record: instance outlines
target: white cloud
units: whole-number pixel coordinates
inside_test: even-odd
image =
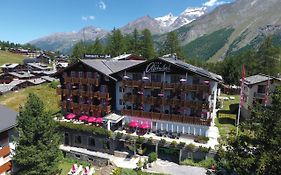
[[[88,19],[90,20],[94,20],[95,18],[95,16],[89,16]]]
[[[81,19],[83,21],[94,20],[95,18],[96,17],[92,15],[90,16],[82,16]]]
[[[88,20],[88,17],[84,16],[83,17],[82,15],[81,20],[86,21]]]
[[[209,0],[203,4],[203,6],[210,7],[216,6],[227,3],[229,2],[214,0]]]
[[[105,10],[106,8],[106,3],[105,5],[104,1],[100,1],[98,4],[98,6],[101,10]]]

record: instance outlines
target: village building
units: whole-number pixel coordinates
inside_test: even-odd
[[[12,168],[12,160],[11,162],[12,152],[16,151],[15,150],[15,146],[12,142],[12,137],[16,136],[16,133],[14,129],[16,125],[16,120],[17,114],[16,112],[5,107],[1,105],[0,106],[0,111],[1,115],[0,120],[0,175],[5,175],[10,172],[11,172]]]
[[[245,80],[243,88],[243,96],[241,97],[243,101],[242,103],[241,112],[242,117],[247,118],[251,115],[252,108],[256,106],[256,104],[266,105],[270,105],[271,103],[270,94],[272,94],[277,86],[281,86],[281,79],[276,77],[271,76],[262,74],[258,74],[248,77],[246,77]]]

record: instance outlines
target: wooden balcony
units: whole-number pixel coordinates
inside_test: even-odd
[[[11,170],[12,169],[12,165],[11,161],[8,161],[8,162],[0,166],[0,174],[4,173]]]
[[[66,89],[62,89],[62,92],[63,96],[69,96],[70,94],[70,90]]]
[[[79,91],[77,90],[71,90],[71,94],[74,96],[78,96],[79,95]]]
[[[161,89],[162,87],[162,83],[160,82],[152,82],[151,85],[153,89]]]
[[[150,82],[144,82],[143,85],[143,87],[147,89],[152,88],[152,83]]]
[[[8,146],[6,146],[1,149],[0,150],[0,158],[3,157],[4,157],[10,154],[10,147]]]
[[[66,101],[62,101],[61,100],[60,105],[63,109],[66,109],[67,107],[67,102]]]
[[[169,114],[162,114],[161,116],[161,120],[170,121],[171,121],[171,115]]]
[[[110,97],[109,93],[97,92],[97,97],[103,99],[109,100],[110,98]]]
[[[132,116],[132,110],[124,109],[122,109],[121,112],[122,115],[125,115]]]
[[[63,79],[64,77],[64,83],[72,83],[72,79],[73,78],[64,76]]]
[[[150,114],[152,119],[156,120],[160,120],[161,118],[161,113],[152,113]]]

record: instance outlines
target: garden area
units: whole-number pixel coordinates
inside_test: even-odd
[[[238,95],[227,95],[223,94],[220,96],[225,97],[227,97],[225,99],[221,99],[222,103],[222,107],[218,112],[216,120],[215,118],[215,123],[219,130],[221,136],[220,140],[223,145],[231,132],[235,130],[236,117],[238,112],[238,108],[240,99],[240,96]]]

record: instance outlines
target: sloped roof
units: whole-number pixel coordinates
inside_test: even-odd
[[[109,75],[122,70],[126,69],[130,67],[138,64],[143,62],[145,61],[129,60],[122,60],[118,61],[114,60],[108,60],[90,59],[83,59],[82,62],[95,69],[106,75]]]
[[[7,108],[5,107],[6,106],[0,105],[0,133],[10,129],[16,126],[16,119],[18,114],[17,113],[17,112]]]
[[[262,74],[258,74],[256,75],[250,76],[245,78],[245,84],[250,85],[251,85],[263,82],[274,79],[280,81],[281,81],[281,79],[279,78],[274,77],[267,75]]]

